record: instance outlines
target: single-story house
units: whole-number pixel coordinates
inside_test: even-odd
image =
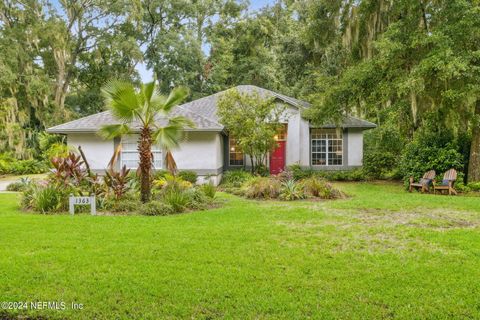
[[[362,166],[363,150],[363,130],[377,127],[373,123],[347,115],[340,127],[333,124],[326,124],[320,127],[313,127],[301,114],[304,109],[310,107],[309,103],[268,90],[250,85],[236,86],[237,91],[248,93],[256,92],[262,97],[273,97],[284,109],[282,121],[285,125],[283,130],[276,135],[279,147],[270,155],[267,165],[272,175],[281,172],[288,165],[297,164],[302,167],[320,170],[346,170]],[[208,179],[218,185],[224,171],[241,168],[249,166],[249,160],[236,145],[235,137],[228,136],[228,132],[221,123],[217,115],[217,102],[224,91],[179,106],[174,109],[173,115],[182,115],[194,121],[195,128],[186,130],[185,139],[177,150],[172,151],[179,170],[193,170],[199,175],[200,181]],[[124,165],[135,170],[138,166],[137,135],[130,135],[108,141],[101,138],[97,132],[102,125],[118,123],[109,110],[49,128],[46,132],[66,135],[68,145],[74,147],[81,146],[93,171],[104,172],[118,144],[122,144],[120,158],[118,162],[119,167]],[[161,148],[153,147],[155,169],[162,169],[164,166]]]

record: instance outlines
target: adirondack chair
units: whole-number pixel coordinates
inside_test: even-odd
[[[429,192],[430,188],[430,184],[434,181],[436,174],[434,170],[430,170],[424,174],[422,180],[421,178],[419,182],[414,182],[414,178],[410,176],[409,191],[412,192],[414,188],[421,188],[422,193],[426,191]]]
[[[433,186],[434,190],[434,194],[439,189],[441,193],[443,190],[447,190],[449,195],[453,195],[451,194],[457,195],[457,193],[455,189],[454,188],[454,184],[456,180],[457,176],[457,173],[455,169],[451,169],[447,171],[446,171],[443,177],[442,183],[440,184],[435,184],[435,182]]]

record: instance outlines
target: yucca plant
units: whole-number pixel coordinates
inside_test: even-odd
[[[171,150],[179,145],[185,128],[194,126],[190,120],[182,116],[169,117],[169,115],[173,109],[187,97],[188,93],[187,89],[182,87],[172,90],[168,97],[160,94],[156,89],[155,81],[150,83],[144,84],[137,91],[132,83],[117,80],[109,83],[102,89],[106,104],[114,116],[119,120],[119,124],[102,126],[100,133],[105,139],[111,139],[140,130],[138,148],[140,161],[139,165],[141,201],[148,202],[151,198],[151,176],[153,157],[151,150],[152,144],[157,143],[165,150],[165,162],[167,169],[174,175],[176,171],[176,165],[172,155]],[[167,119],[165,125],[161,125],[155,120],[162,117]],[[132,127],[133,122],[138,122],[139,127]]]

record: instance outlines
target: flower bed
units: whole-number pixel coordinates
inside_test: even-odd
[[[183,175],[191,181],[184,180],[180,175],[176,176],[163,172],[158,178],[153,180],[153,201],[145,204],[140,202],[139,182],[137,176],[124,167],[119,172],[109,168],[102,177],[89,171],[80,156],[70,152],[68,156],[55,158],[51,160],[53,168],[45,180],[37,182],[30,180],[26,180],[15,186],[18,190],[23,191],[22,206],[25,210],[46,214],[51,213],[59,213],[68,211],[68,197],[72,195],[79,196],[96,195],[96,205],[101,214],[124,214],[137,213],[147,215],[167,215],[196,210],[203,210],[217,205],[215,198],[216,188],[210,184],[198,186],[191,182],[197,179],[191,172]],[[79,207],[80,211],[86,211],[85,208]]]

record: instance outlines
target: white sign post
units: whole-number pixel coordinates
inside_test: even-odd
[[[95,195],[93,194],[90,196],[84,196],[76,197],[72,195],[74,194],[70,194],[69,201],[69,211],[71,215],[74,215],[74,209],[75,205],[90,205],[91,209],[91,215],[96,215],[96,206]]]

